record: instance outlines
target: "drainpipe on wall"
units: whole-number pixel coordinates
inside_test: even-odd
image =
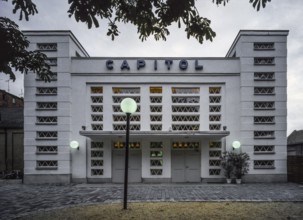
[[[7,171],[8,166],[7,162],[8,164],[8,148],[7,144],[8,146],[7,135],[7,128],[4,128],[5,134],[5,171]]]

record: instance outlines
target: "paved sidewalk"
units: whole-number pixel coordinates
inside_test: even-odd
[[[122,202],[123,198],[123,184],[81,184],[59,185],[34,185],[12,184],[2,182],[0,185],[0,219],[11,219],[31,212],[65,207],[68,206],[93,204],[104,203],[113,203]],[[286,183],[282,184],[244,184],[240,185],[232,184],[142,184],[129,184],[129,188],[128,201],[132,202],[147,201],[206,201],[251,201],[264,202],[272,201],[295,202],[303,202],[303,185],[291,183]]]

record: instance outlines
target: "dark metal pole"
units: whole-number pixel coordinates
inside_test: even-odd
[[[129,150],[129,131],[130,117],[130,113],[126,113],[127,118],[126,131],[126,136],[125,153],[125,168],[124,185],[124,202],[123,209],[127,209],[127,197],[128,179],[128,168]]]

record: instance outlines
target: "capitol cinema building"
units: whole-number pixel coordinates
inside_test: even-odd
[[[244,176],[243,182],[287,182],[287,152],[286,148],[287,110],[287,30],[240,30],[225,57],[90,57],[71,31],[23,31],[30,43],[30,50],[39,50],[48,55],[48,61],[54,74],[50,83],[46,83],[34,74],[25,74],[24,121],[24,183],[120,183],[124,181],[124,162],[126,135],[126,115],[120,108],[121,101],[127,97],[134,99],[139,107],[130,117],[129,162],[129,182],[134,183],[183,183],[192,182],[199,183],[221,182],[225,180],[224,173],[220,165],[220,155],[226,151],[233,151],[232,143],[239,140],[241,147],[233,150],[248,153],[250,157],[248,174]],[[71,141],[79,142],[79,148],[70,148]]]

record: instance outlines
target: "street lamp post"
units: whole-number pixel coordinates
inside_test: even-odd
[[[137,108],[137,104],[136,103],[133,99],[129,98],[124,98],[126,99],[123,99],[120,105],[121,109],[125,114],[126,112],[126,135],[125,154],[125,165],[124,184],[124,192],[123,209],[127,209],[127,198],[128,180],[128,168],[129,150],[129,139],[130,121],[130,115],[135,112],[136,112]]]

